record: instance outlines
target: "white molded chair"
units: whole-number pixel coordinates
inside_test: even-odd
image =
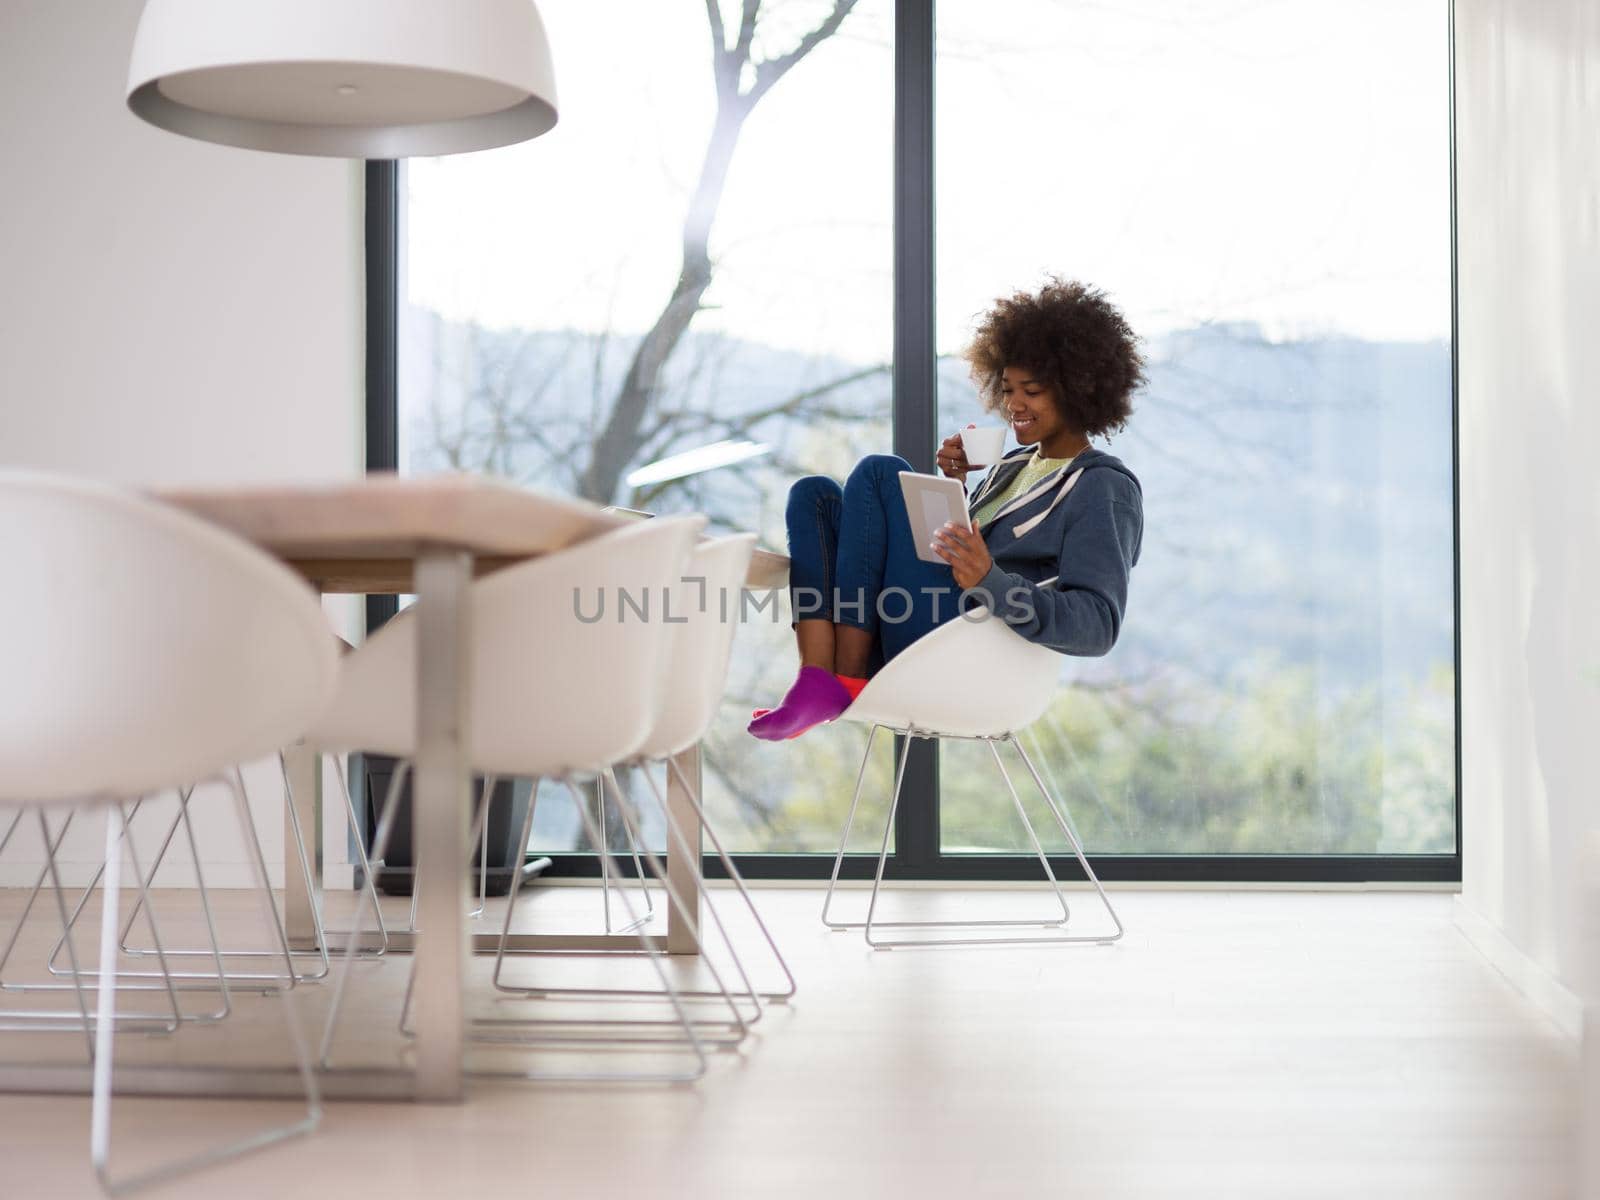
[[[474,770],[497,777],[556,778],[567,784],[591,845],[605,862],[604,844],[575,784],[579,776],[596,776],[635,753],[655,724],[667,630],[660,607],[667,593],[678,592],[703,516],[652,519],[486,577],[473,585],[469,758]],[[325,750],[367,750],[407,759],[414,754],[416,641],[413,621],[387,625],[345,660],[337,695],[307,740]],[[486,1072],[516,1078],[683,1081],[703,1075],[706,1060],[701,1042],[651,939],[639,927],[627,889],[621,895],[641,948],[649,958],[675,1020],[633,1023],[679,1028],[696,1064],[687,1071],[604,1073]],[[353,938],[346,950],[322,1044],[323,1061],[328,1061],[355,945]],[[476,1038],[496,1044],[537,1045],[538,1039],[509,1037],[508,1030],[534,1022],[473,1021],[503,1034]],[[387,805],[370,850],[375,861],[384,855],[395,807]],[[613,1041],[572,1032],[546,1037],[546,1043],[571,1046]],[[634,606],[648,596],[649,620],[620,605],[625,594]],[[542,1022],[592,1030],[603,1021]],[[354,925],[364,920],[364,892]],[[649,1044],[674,1046],[654,1036]]]
[[[311,1130],[321,1114],[319,1095],[288,986],[277,988],[308,1106],[303,1119],[129,1179],[112,1181],[110,1167],[119,894],[127,815],[123,803],[154,792],[217,777],[231,792],[242,831],[251,827],[247,801],[226,770],[234,764],[267,755],[301,735],[331,695],[336,664],[321,607],[306,585],[275,561],[211,525],[111,487],[31,472],[0,471],[0,544],[7,548],[7,581],[0,598],[0,803],[44,811],[95,808],[107,813],[98,984],[89,983],[68,936],[79,1029],[89,1040],[92,1075],[91,1160],[103,1187],[125,1189]],[[263,864],[253,860],[268,933],[278,929]],[[46,852],[64,934],[68,921],[54,867],[54,845],[47,838]],[[86,994],[96,988],[93,1016]]]
[[[873,948],[938,945],[1111,943],[1123,937],[1123,926],[1089,863],[1062,804],[1054,798],[1016,735],[1042,715],[1057,691],[1062,657],[1048,648],[1025,640],[1002,621],[985,615],[980,620],[961,615],[923,637],[882,667],[845,712],[843,718],[869,725],[871,729],[823,906],[823,922],[834,930],[861,928]],[[880,921],[875,918],[895,816],[900,802],[906,757],[898,766],[865,921],[835,921],[829,914],[876,734],[881,728],[911,738],[958,739],[986,741],[1061,911],[1060,917],[974,920]],[[1070,907],[1000,755],[998,743],[1013,743],[1044,801],[1111,917],[1114,933],[1011,936],[880,938],[874,930],[1063,928],[1071,918]]]
[[[704,903],[745,984],[742,995],[750,998],[758,1018],[761,999],[786,1000],[795,995],[796,983],[771,933],[761,917],[743,879],[705,815],[699,795],[673,759],[700,742],[713,724],[723,699],[732,646],[739,619],[744,584],[757,539],[753,533],[700,542],[694,549],[685,575],[689,582],[680,621],[671,625],[657,693],[657,718],[647,738],[628,761],[616,765],[640,768],[659,805],[676,848],[699,869],[698,843],[676,822],[650,771],[655,765],[665,763],[687,795],[700,831],[704,830],[784,976],[785,987],[764,991],[755,989],[710,894],[704,892]],[[640,816],[610,773],[626,826],[637,846]],[[512,994],[529,995],[531,990],[503,984],[504,934],[494,976],[495,987]],[[539,988],[538,995],[576,994],[594,989]],[[643,851],[658,879],[665,873],[649,849]],[[682,995],[718,999],[722,993],[682,991]],[[518,882],[514,879],[509,904],[514,905],[518,895]],[[531,830],[531,812],[525,820],[523,843]]]

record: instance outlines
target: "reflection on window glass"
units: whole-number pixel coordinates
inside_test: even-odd
[[[1309,0],[1154,0],[1123,6],[1016,0],[1000,22],[992,5],[939,5],[937,110],[940,427],[984,419],[957,357],[974,315],[995,297],[1059,273],[1103,287],[1145,337],[1149,379],[1128,429],[1109,445],[1142,479],[1147,527],[1121,641],[1106,659],[1064,661],[1064,686],[1047,719],[1030,732],[1048,780],[1066,797],[1090,851],[1138,853],[1440,853],[1455,847],[1447,47],[1447,5],[1440,0],[1359,0],[1330,13]],[[941,754],[944,851],[1024,851],[1027,840],[986,747],[946,743]]]
[[[416,473],[452,470],[489,473],[603,503],[661,512],[703,510],[717,532],[756,530],[765,546],[784,548],[783,504],[791,481],[812,472],[842,475],[860,455],[889,447],[892,295],[892,25],[890,0],[859,0],[834,29],[829,0],[768,0],[745,62],[717,55],[703,5],[541,0],[560,71],[561,121],[552,134],[527,144],[477,155],[408,163],[401,371],[402,469]],[[761,596],[740,629],[723,716],[705,746],[706,797],[729,848],[746,851],[832,850],[848,801],[866,734],[846,724],[776,747],[745,734],[751,708],[782,695],[795,668],[786,597]],[[538,808],[534,848],[563,851],[581,844],[579,823],[555,788]],[[749,442],[765,451],[688,475],[655,464],[722,442]],[[737,55],[739,5],[727,4],[722,44]],[[888,754],[868,772],[874,797],[887,798]],[[782,73],[755,64],[787,61],[802,44],[809,48]]]

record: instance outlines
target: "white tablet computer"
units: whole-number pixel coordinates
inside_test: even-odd
[[[946,562],[931,547],[936,533],[944,524],[951,523],[963,528],[970,528],[965,491],[960,481],[952,478],[902,471],[899,478],[913,535],[917,556],[924,561],[940,563]]]

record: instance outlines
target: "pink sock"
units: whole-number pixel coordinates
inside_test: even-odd
[[[783,740],[797,736],[818,724],[834,719],[848,707],[853,698],[848,688],[834,674],[819,667],[806,666],[801,668],[796,680],[777,707],[754,718],[747,727],[751,735],[766,740]]]
[[[835,677],[845,688],[849,692],[851,703],[857,698],[868,682],[867,678],[850,676],[836,673]],[[774,710],[767,708],[759,708],[752,711],[752,718],[761,718]]]

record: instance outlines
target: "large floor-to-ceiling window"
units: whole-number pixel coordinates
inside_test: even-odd
[[[1297,876],[1450,878],[1456,858],[1448,7],[1445,0],[1364,0],[1332,9],[1303,0],[1144,0],[1124,5],[1035,0],[999,5],[943,0],[764,0],[758,5],[542,0],[559,66],[562,123],[543,140],[480,155],[408,162],[400,176],[398,415],[400,469],[481,471],[629,508],[706,511],[719,530],[752,529],[781,549],[787,485],[807,472],[835,474],[909,430],[984,420],[958,355],[975,314],[997,296],[1061,273],[1105,288],[1145,338],[1150,380],[1127,431],[1110,445],[1144,481],[1147,531],[1122,642],[1104,660],[1064,660],[1060,698],[1030,734],[1092,852],[1116,875]],[[781,694],[795,667],[785,603],[750,607],[741,626],[724,713],[705,748],[706,791],[728,841],[776,874],[812,874],[838,835],[865,737],[845,722],[774,747],[743,733],[750,709]],[[1025,838],[983,747],[945,744],[899,828],[924,820],[922,874],[1004,875],[1019,867]],[[896,296],[925,274],[905,270],[905,225],[934,221],[933,343],[923,347],[936,387],[895,392]],[[578,823],[554,804],[541,809],[533,848],[560,853],[579,844]],[[886,803],[893,749],[885,738],[867,776],[867,825]],[[926,150],[907,134],[920,113],[932,127]]]
[[[1017,0],[1004,8],[951,2],[938,5],[937,238],[941,427],[974,417],[975,394],[955,360],[971,316],[993,297],[1059,270],[1106,287],[1145,337],[1150,381],[1127,431],[1111,445],[1143,479],[1147,536],[1123,639],[1106,661],[1067,664],[1059,702],[1036,736],[1058,783],[1076,797],[1081,833],[1102,853],[1448,854],[1455,846],[1451,383],[1447,6],[1439,0],[1361,0],[1332,7],[1296,0],[1144,0],[1123,4]],[[992,770],[970,746],[943,749],[943,847],[963,852],[1021,845],[985,802]]]

